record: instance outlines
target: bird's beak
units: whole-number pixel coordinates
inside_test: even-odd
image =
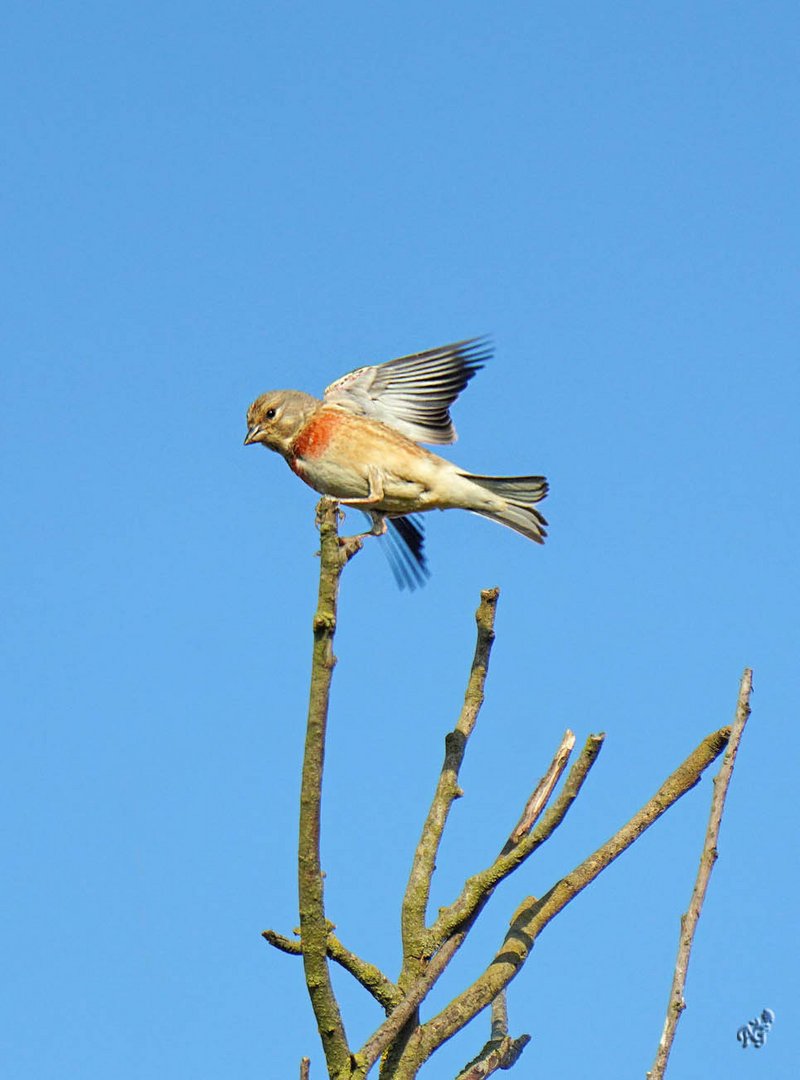
[[[257,424],[248,428],[247,434],[244,440],[244,445],[248,445],[255,442],[259,441],[259,437],[262,432],[261,426]]]

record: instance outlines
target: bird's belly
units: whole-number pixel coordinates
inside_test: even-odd
[[[288,462],[295,473],[310,486],[320,493],[339,499],[362,498],[368,495],[369,487],[367,478],[357,470],[346,467],[339,463],[319,458],[313,459],[296,458]]]

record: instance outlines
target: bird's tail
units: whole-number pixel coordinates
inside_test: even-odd
[[[548,494],[548,484],[546,478],[539,476],[507,477],[492,477],[466,474],[468,479],[505,502],[505,507],[486,509],[476,509],[477,513],[496,521],[515,530],[538,543],[544,543],[547,521],[534,505],[540,501]]]

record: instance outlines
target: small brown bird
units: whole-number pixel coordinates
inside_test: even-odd
[[[392,567],[400,585],[413,587],[427,576],[421,524],[415,514],[434,509],[464,508],[501,523],[542,544],[547,522],[535,505],[547,495],[548,484],[543,476],[495,477],[470,474],[418,444],[451,444],[457,437],[448,409],[491,354],[485,340],[471,339],[376,365],[357,368],[327,387],[322,400],[296,390],[269,391],[256,399],[248,409],[245,444],[258,443],[281,454],[295,473],[316,491],[340,500],[345,506],[361,509],[372,519],[372,529],[363,535],[384,535],[388,523],[395,529]]]

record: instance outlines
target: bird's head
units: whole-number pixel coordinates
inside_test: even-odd
[[[297,391],[271,391],[260,396],[250,406],[247,413],[247,434],[243,444],[261,443],[266,447],[280,453],[285,456],[289,454],[292,442],[319,404],[318,400],[310,395]]]

